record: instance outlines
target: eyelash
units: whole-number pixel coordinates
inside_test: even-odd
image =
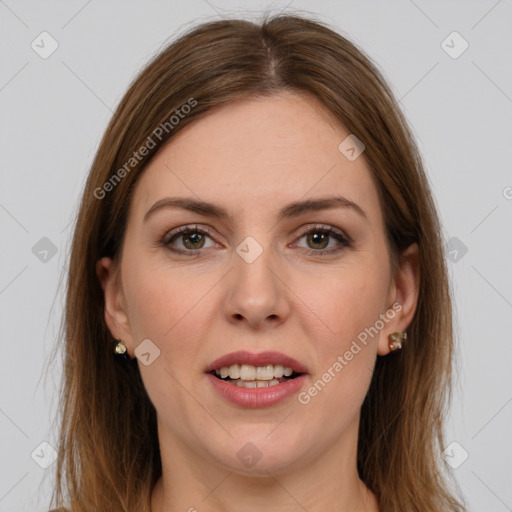
[[[297,240],[299,240],[306,235],[313,233],[320,233],[336,239],[341,244],[336,248],[316,250],[312,249],[305,249],[308,254],[316,256],[327,254],[332,255],[341,251],[345,248],[351,247],[351,241],[349,237],[338,231],[332,228],[321,225],[313,225],[306,228],[299,233]],[[177,254],[185,254],[189,256],[197,255],[204,249],[191,249],[187,250],[172,248],[169,245],[173,240],[179,238],[180,235],[196,233],[207,235],[211,238],[213,238],[208,228],[204,227],[200,229],[197,225],[188,225],[168,233],[160,240],[160,245]]]

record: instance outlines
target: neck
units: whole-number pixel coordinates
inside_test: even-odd
[[[295,512],[300,509],[312,512],[378,512],[379,508],[376,497],[359,478],[356,465],[357,445],[357,423],[355,423],[341,440],[325,453],[319,454],[314,458],[304,459],[293,468],[282,471],[269,469],[252,476],[231,471],[216,461],[207,463],[199,454],[159,426],[159,433],[162,461],[162,476],[153,490],[151,506],[151,512],[167,512],[181,510],[191,512],[234,512],[243,508],[244,512]]]

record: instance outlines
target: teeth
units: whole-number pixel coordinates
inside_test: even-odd
[[[268,381],[264,380],[260,381],[245,381],[240,379],[238,380],[228,380],[226,381],[239,387],[250,388],[260,388],[274,386],[280,383],[278,379],[273,379]]]
[[[239,380],[236,382],[240,382],[240,387],[251,388],[256,388],[257,386],[257,382],[253,380],[251,381],[243,381]],[[237,385],[239,385],[238,383]]]
[[[281,365],[275,365],[274,368],[274,376],[275,378],[279,378],[283,377],[284,373],[284,367]]]
[[[239,379],[240,377],[240,365],[236,364],[232,365],[231,365],[229,369],[229,374],[230,378],[235,379]]]
[[[263,381],[263,380],[267,381],[272,379],[274,376],[274,370],[273,365],[268,365],[264,367],[257,367],[256,378],[259,381]]]
[[[240,378],[247,381],[256,379],[256,376],[257,370],[255,366],[243,364],[240,369]]]
[[[284,367],[281,365],[268,365],[256,367],[252,365],[242,364],[243,365],[235,364],[229,367],[225,367],[215,370],[216,374],[222,378],[239,379],[243,381],[253,381],[272,382],[273,379],[279,379],[283,377],[288,377],[292,375],[293,371],[292,367]]]

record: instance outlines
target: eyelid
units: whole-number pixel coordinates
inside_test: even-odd
[[[297,237],[300,237],[314,229],[329,231],[333,231],[342,236],[349,242],[352,242],[351,237],[345,232],[333,226],[319,223],[312,223],[300,227]],[[165,233],[164,238],[166,240],[170,239],[175,235],[190,231],[203,231],[210,236],[212,236],[211,228],[205,225],[195,224],[190,224],[176,228]]]
[[[350,236],[343,231],[333,226],[319,223],[314,223],[301,227],[297,237],[299,238],[313,230],[333,232],[345,239],[348,243],[352,243],[353,241]]]
[[[188,224],[190,225],[185,225],[178,227],[166,232],[162,240],[169,242],[174,236],[181,234],[185,232],[193,232],[197,231],[199,232],[203,232],[211,236],[211,231],[209,227],[198,224]]]

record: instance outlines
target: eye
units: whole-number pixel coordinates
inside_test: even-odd
[[[299,240],[305,237],[307,245],[313,248],[307,251],[309,253],[314,255],[331,254],[337,253],[345,248],[350,246],[349,238],[340,231],[321,225],[317,225],[307,228],[300,233]],[[330,241],[337,241],[337,244],[333,247],[328,248]]]
[[[210,232],[206,227],[200,228],[196,225],[188,225],[176,229],[166,234],[160,242],[162,246],[175,253],[179,254],[194,255],[199,254],[202,250],[216,245],[212,238]],[[334,254],[339,252],[345,248],[351,246],[350,238],[339,231],[331,227],[322,225],[315,225],[313,226],[307,226],[299,235],[298,241],[305,238],[306,243],[311,249],[306,248],[307,253],[315,256],[327,254]],[[209,246],[205,245],[208,238],[214,243]],[[334,246],[329,248],[330,242],[337,242]],[[181,243],[181,247],[175,245],[179,242]]]
[[[211,238],[209,232],[206,228],[200,229],[196,226],[184,226],[167,234],[162,241],[162,244],[172,251],[180,254],[189,253],[193,254],[205,248],[205,242],[206,238]],[[183,249],[171,245],[174,244],[175,240],[181,240]]]

